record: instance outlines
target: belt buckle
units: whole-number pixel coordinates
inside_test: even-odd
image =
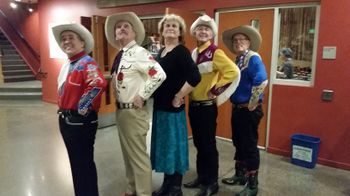
[[[118,103],[117,106],[118,104],[118,109],[130,109],[134,108],[134,104],[132,103]]]
[[[130,109],[134,108],[134,104],[132,103],[124,103],[124,108],[129,109]]]
[[[248,103],[244,103],[242,104],[235,104],[235,107],[239,109],[246,108],[248,107]]]

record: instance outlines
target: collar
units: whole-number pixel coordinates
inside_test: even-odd
[[[73,62],[77,60],[86,55],[86,53],[84,50],[78,53],[79,54],[73,55],[73,56],[69,58],[70,62]]]
[[[134,45],[138,45],[137,44],[135,40],[133,40],[130,42],[125,46],[124,46],[122,50],[125,52],[126,51],[133,47]]]
[[[211,42],[208,40],[207,42],[198,47],[198,52],[201,53],[202,52],[211,45]]]
[[[248,54],[249,50],[246,50],[245,52],[240,55],[239,55],[235,58],[239,58],[243,56],[244,57]]]

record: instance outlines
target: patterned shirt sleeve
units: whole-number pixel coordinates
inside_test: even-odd
[[[107,84],[106,80],[105,80],[103,75],[95,61],[91,61],[86,64],[86,66],[84,72],[85,87],[84,92],[80,99],[78,106],[79,111],[80,110],[91,109],[96,109],[99,107],[101,99],[102,94]],[[96,81],[92,84],[88,81],[93,81],[91,80]]]
[[[262,96],[264,90],[267,85],[268,81],[267,79],[267,75],[264,64],[259,56],[252,56],[249,62],[248,70],[250,78],[251,78],[252,82],[252,89],[251,93],[252,93],[249,103],[250,104],[256,104]]]
[[[137,54],[138,56],[138,63],[137,61],[138,68],[145,76],[147,78],[145,82],[144,88],[141,88],[139,94],[145,100],[149,98],[153,93],[162,83],[166,78],[166,75],[162,68],[159,64],[154,58],[147,50],[143,49]]]

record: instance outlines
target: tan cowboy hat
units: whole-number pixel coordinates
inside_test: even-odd
[[[207,26],[211,28],[213,32],[213,36],[216,36],[217,34],[218,29],[216,24],[215,22],[212,18],[207,15],[202,15],[204,16],[201,16],[195,21],[194,22],[191,26],[190,31],[191,35],[194,35],[195,31],[195,30],[198,26],[203,25]]]
[[[68,24],[63,24],[55,26],[52,28],[53,34],[55,38],[56,41],[62,50],[63,50],[61,46],[61,34],[65,31],[71,31],[79,35],[83,41],[84,41],[85,45],[84,49],[87,54],[91,52],[93,50],[94,44],[94,40],[92,35],[83,25],[75,23],[72,23]]]
[[[233,46],[233,42],[232,40],[234,35],[237,34],[243,34],[247,36],[250,41],[250,49],[256,52],[259,48],[261,44],[262,40],[262,38],[260,34],[254,27],[246,25],[242,25],[225,31],[222,34],[222,38],[224,43],[229,50],[234,53]]]
[[[136,37],[135,41],[136,41],[138,45],[141,45],[144,39],[145,35],[145,30],[142,22],[141,21],[134,12],[122,12],[124,13],[120,13],[108,16],[105,23],[105,33],[107,40],[113,47],[118,48],[118,46],[117,42],[115,38],[115,25],[120,21],[126,21],[130,23],[133,27],[134,32],[135,30]]]

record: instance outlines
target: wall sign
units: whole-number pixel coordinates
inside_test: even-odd
[[[336,59],[336,47],[334,46],[324,46],[323,48],[323,52],[322,59]]]

